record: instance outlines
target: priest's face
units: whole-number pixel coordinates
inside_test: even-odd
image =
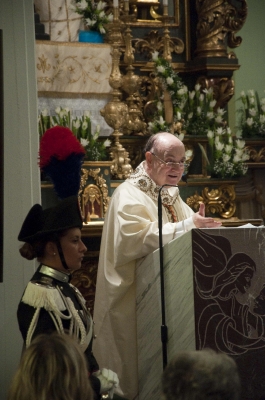
[[[184,171],[185,153],[185,148],[182,142],[173,135],[169,133],[161,136],[159,138],[155,143],[153,148],[146,153],[146,170],[150,177],[157,185],[161,186],[166,184],[173,186],[177,185],[181,179]]]

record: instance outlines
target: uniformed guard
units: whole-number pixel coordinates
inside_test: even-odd
[[[100,399],[103,393],[108,393],[112,399],[114,389],[118,384],[118,377],[114,372],[104,368],[100,370],[97,362],[92,352],[93,330],[93,322],[89,311],[86,306],[85,300],[79,290],[70,283],[72,272],[80,268],[85,253],[87,249],[81,238],[81,231],[83,223],[77,193],[62,199],[56,206],[45,209],[39,204],[35,204],[30,210],[24,221],[17,240],[24,242],[19,253],[28,260],[38,259],[40,265],[25,289],[18,307],[17,315],[20,330],[24,340],[24,344],[27,348],[35,336],[42,333],[51,333],[55,331],[62,334],[66,333],[76,337],[87,359],[89,376],[95,395],[95,399]],[[66,128],[54,127],[49,130],[52,134],[63,133],[63,137],[73,133]],[[58,169],[58,159],[53,156],[48,160],[53,162],[53,169]],[[64,192],[68,195],[74,192],[63,187]],[[62,192],[55,184],[59,198]],[[74,194],[80,186],[75,184]],[[77,155],[83,154],[81,149]]]

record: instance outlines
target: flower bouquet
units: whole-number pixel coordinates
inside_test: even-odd
[[[113,13],[107,13],[105,10],[107,3],[102,1],[86,0],[73,0],[72,2],[71,9],[80,15],[82,14],[85,25],[92,31],[96,31],[102,33],[100,34],[105,34],[106,32],[105,26],[113,20]]]
[[[240,117],[240,125],[237,127],[242,136],[247,138],[258,136],[265,137],[265,97],[260,99],[258,93],[253,90],[248,90],[246,95],[244,91],[241,92],[240,97],[243,106],[239,109]]]
[[[207,134],[210,151],[209,154],[210,162],[207,156],[203,154],[206,157],[211,176],[215,177],[226,178],[240,177],[246,174],[248,168],[245,162],[249,159],[249,155],[245,147],[245,141],[241,139],[232,136],[231,130],[228,126],[224,128],[218,128],[213,131],[209,130]]]
[[[111,143],[109,139],[106,139],[104,142],[99,140],[100,129],[100,125],[97,125],[95,132],[92,132],[90,114],[87,110],[81,118],[77,117],[72,121],[72,131],[80,141],[86,150],[86,155],[89,161],[105,161],[108,157],[106,148],[110,146]]]
[[[173,109],[173,117],[175,121],[176,119],[177,110],[181,108],[187,89],[179,76],[172,68],[171,64],[166,60],[158,56],[159,53],[157,51],[153,53],[152,58],[155,65],[155,72],[161,83],[162,89],[168,91],[171,97]],[[148,123],[148,130],[152,133],[156,133],[160,131],[166,131],[171,132],[172,128],[170,124],[164,120],[164,115],[165,113],[163,101],[164,97],[163,96],[157,100],[157,112],[153,121]]]
[[[172,131],[176,126],[178,131],[180,127],[182,132],[189,135],[206,135],[209,129],[213,130],[226,124],[223,118],[226,110],[219,108],[215,111],[216,101],[213,97],[213,92],[212,88],[204,90],[202,94],[200,84],[195,85],[195,89],[190,92],[182,80],[174,70],[169,62],[163,59],[158,57],[158,52],[153,52],[153,59],[155,66],[155,72],[161,82],[163,90],[167,90],[171,97],[173,108],[173,127],[166,123],[163,117],[164,112],[162,100],[160,98],[157,103],[157,119],[149,124],[149,130],[153,133],[163,130]]]
[[[187,134],[192,135],[205,135],[210,129],[214,130],[220,127],[222,127],[227,124],[224,120],[225,110],[221,108],[214,109],[216,101],[213,97],[213,89],[211,88],[202,90],[204,91],[201,94],[201,86],[198,84],[196,84],[194,90],[188,92],[187,99],[184,105],[182,110],[180,110],[181,117],[183,121],[183,130],[185,130]]]
[[[73,117],[69,109],[65,108],[57,107],[55,110],[55,115],[51,117],[46,109],[42,111],[39,116],[39,133],[41,137],[46,130],[56,125],[67,127],[72,131],[83,146],[86,151],[86,156],[89,161],[104,161],[108,159],[107,148],[111,143],[109,139],[103,141],[99,140],[100,128],[99,124],[96,127],[95,132],[92,132],[90,113],[89,111],[85,111],[83,117]]]

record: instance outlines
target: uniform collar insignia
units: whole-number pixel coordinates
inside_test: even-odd
[[[43,274],[59,281],[68,283],[70,281],[71,275],[68,274],[57,270],[46,265],[42,264],[40,269],[39,272]]]

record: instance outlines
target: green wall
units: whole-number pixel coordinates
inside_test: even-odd
[[[246,91],[250,89],[256,90],[261,97],[265,97],[265,45],[265,0],[248,0],[248,14],[247,19],[242,29],[236,34],[242,38],[242,42],[240,46],[232,51],[235,52],[240,64],[240,69],[234,73],[235,90],[235,94],[229,103],[229,123],[232,129],[236,124],[237,115],[236,111],[240,106],[241,102],[239,101],[240,93],[242,90]]]

